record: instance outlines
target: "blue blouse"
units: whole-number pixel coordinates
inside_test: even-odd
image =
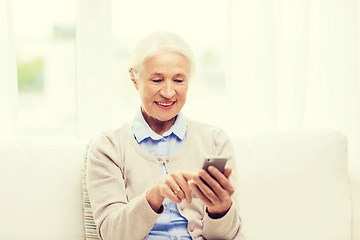
[[[185,119],[181,113],[179,113],[172,127],[161,136],[155,133],[146,122],[140,110],[132,122],[132,131],[137,142],[144,150],[153,155],[158,156],[165,156],[170,155],[180,150],[186,139],[187,135],[187,124]],[[147,240],[170,240],[168,239],[177,240],[187,240],[192,239],[187,230],[188,221],[180,214],[175,203],[166,198],[163,202],[164,212],[160,215],[148,236]],[[164,177],[167,173],[166,167],[163,163],[160,174],[160,178]]]

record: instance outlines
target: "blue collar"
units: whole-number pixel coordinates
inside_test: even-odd
[[[164,137],[171,136],[169,135],[174,134],[176,136],[181,140],[183,140],[186,134],[187,130],[187,123],[185,118],[182,114],[181,112],[178,114],[174,123],[169,130],[164,133],[163,136],[161,136],[154,132],[150,127],[145,120],[140,109],[139,111],[133,120],[132,125],[132,130],[135,137],[138,143],[142,142],[145,139],[150,137],[151,139],[155,140],[159,140]]]

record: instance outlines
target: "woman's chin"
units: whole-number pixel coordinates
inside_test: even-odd
[[[154,112],[154,118],[159,121],[163,122],[167,122],[171,121],[176,117],[179,112],[178,111],[174,111],[175,109],[170,110],[172,111],[162,111]]]
[[[178,115],[175,115],[171,116],[160,116],[157,118],[155,119],[161,122],[166,122],[173,121],[173,119]]]

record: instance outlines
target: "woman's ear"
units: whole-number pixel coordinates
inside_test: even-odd
[[[136,89],[138,90],[138,87],[137,82],[135,78],[134,72],[132,68],[130,68],[129,71],[130,76],[131,80],[133,83]]]

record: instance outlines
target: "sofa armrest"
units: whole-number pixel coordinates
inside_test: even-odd
[[[352,201],[352,240],[360,240],[360,177],[349,174],[349,181],[351,189]]]

